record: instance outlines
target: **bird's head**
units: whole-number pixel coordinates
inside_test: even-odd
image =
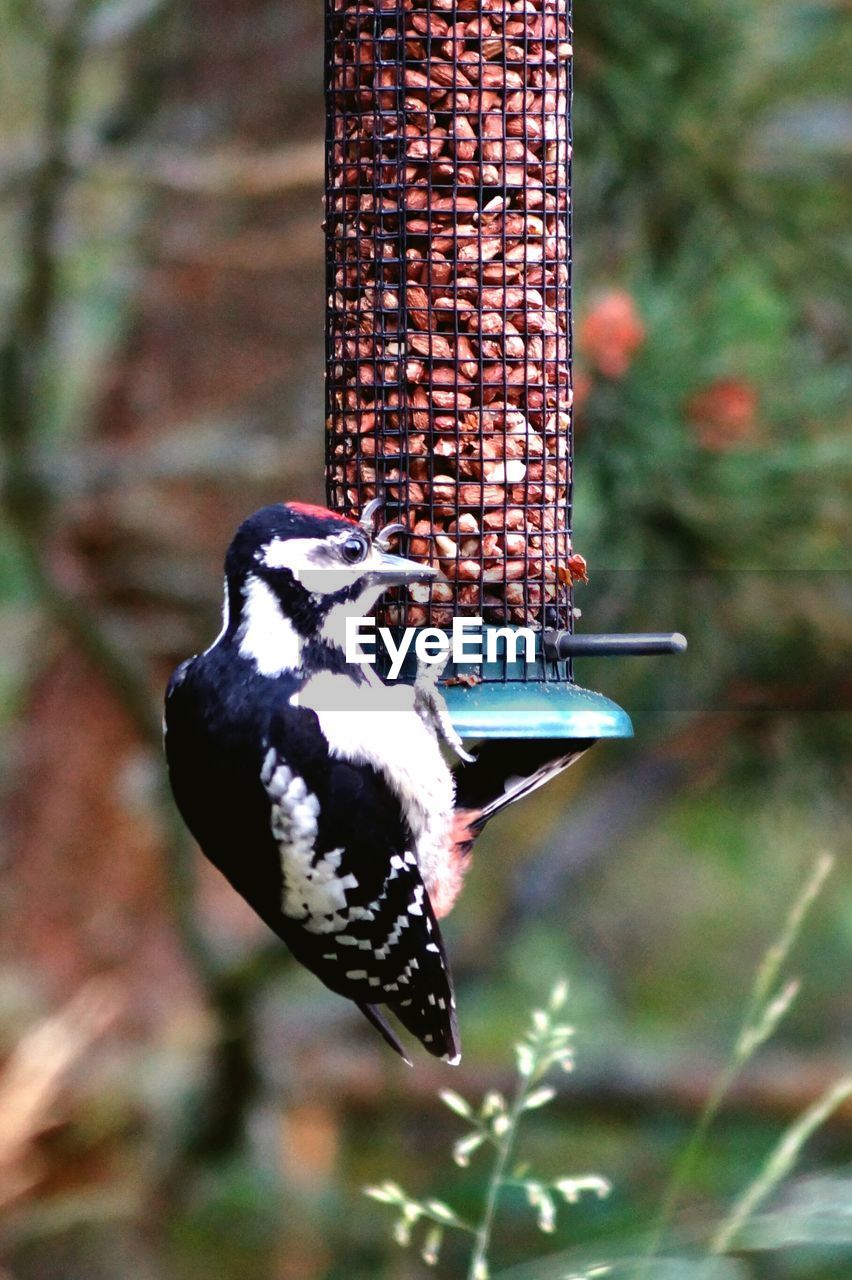
[[[376,504],[370,504],[359,523],[318,506],[293,502],[266,506],[249,517],[238,529],[225,557],[224,636],[228,636],[264,675],[299,668],[306,643],[317,642],[343,649],[346,617],[367,615],[387,588],[408,583],[429,581],[437,576],[435,568],[389,553],[386,539],[404,526],[389,526],[374,535],[369,531]]]

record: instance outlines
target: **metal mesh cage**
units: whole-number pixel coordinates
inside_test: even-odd
[[[570,184],[571,20],[569,0],[327,0],[327,481],[330,506],[355,516],[378,493],[386,499],[387,518],[402,521],[410,532],[405,553],[438,564],[447,579],[382,604],[384,623],[448,626],[454,615],[480,615],[487,621],[572,630],[571,580],[582,563],[571,553],[571,293]]]

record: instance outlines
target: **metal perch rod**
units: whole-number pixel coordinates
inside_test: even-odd
[[[579,656],[621,656],[625,655],[640,656],[681,653],[687,651],[688,643],[686,637],[680,633],[583,634],[576,635],[565,632],[544,631],[543,641],[546,657],[553,662]]]

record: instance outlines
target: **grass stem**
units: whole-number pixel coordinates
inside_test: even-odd
[[[782,968],[800,933],[808,911],[818,896],[834,864],[832,854],[820,853],[812,872],[793,904],[776,939],[767,949],[756,972],[741,1025],[728,1061],[705,1104],[686,1147],[677,1161],[653,1226],[644,1261],[637,1273],[637,1280],[649,1280],[652,1263],[673,1220],[682,1194],[692,1175],[708,1134],[733,1084],[752,1057],[777,1028],[789,1009],[798,991],[798,982],[788,982],[778,991],[774,990]]]

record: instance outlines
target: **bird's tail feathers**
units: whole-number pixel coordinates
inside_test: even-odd
[[[592,740],[578,740],[568,744],[563,740],[545,740],[528,743],[511,739],[483,743],[473,764],[462,766],[456,770],[457,807],[464,815],[473,839],[491,819],[510,805],[530,794],[561,773],[578,759],[592,744]]]
[[[408,1066],[413,1066],[412,1062],[405,1051],[400,1041],[387,1021],[375,1005],[359,1002],[357,1006],[371,1024],[378,1032],[389,1046],[394,1049]]]
[[[429,997],[396,1002],[387,1005],[407,1030],[417,1037],[427,1052],[446,1061],[452,1065],[457,1065],[461,1058],[461,1048],[454,1003],[451,996],[434,997],[434,1005],[429,1001]]]
[[[505,781],[505,790],[482,809],[476,823],[477,830],[481,830],[488,821],[510,805],[530,794],[560,774],[578,759],[582,752],[572,751],[553,760],[529,775],[508,777]]]

